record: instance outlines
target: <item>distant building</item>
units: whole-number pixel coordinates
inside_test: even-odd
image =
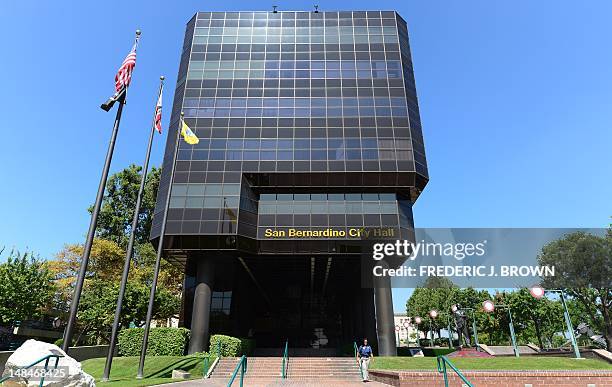
[[[396,340],[398,346],[405,346],[411,342],[415,342],[418,336],[418,331],[411,318],[404,314],[400,314],[396,313],[394,316],[394,323],[396,330]]]

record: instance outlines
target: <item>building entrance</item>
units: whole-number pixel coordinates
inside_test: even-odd
[[[210,334],[220,333],[254,339],[258,348],[281,348],[288,339],[291,348],[334,349],[350,348],[353,341],[364,336],[375,337],[375,320],[372,289],[361,289],[359,257],[333,256],[318,257],[294,256],[259,256],[255,257],[234,258],[233,265],[224,265],[222,271],[217,270],[212,294],[210,324]],[[186,323],[192,319],[185,318]]]

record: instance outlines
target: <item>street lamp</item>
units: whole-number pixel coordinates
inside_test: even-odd
[[[430,343],[431,347],[434,347],[433,330],[432,324],[433,320],[437,318],[438,314],[438,312],[434,309],[433,309],[429,311],[430,323]]]
[[[402,328],[405,330],[406,334],[406,342],[407,346],[410,346],[410,342],[411,342],[409,331],[410,331],[410,324],[409,320],[405,320],[402,325],[404,326]]]
[[[451,326],[451,315],[445,313],[445,314],[447,317],[447,329],[448,335],[449,349],[453,348],[453,344],[452,342],[453,338],[453,334]]]
[[[533,297],[537,299],[541,299],[545,294],[545,289],[538,285],[535,286],[529,289],[530,292]]]
[[[421,317],[417,316],[415,318],[414,316],[414,321],[417,326],[417,339],[416,337],[418,347],[422,346],[421,345],[420,340],[420,335],[419,326],[422,322],[422,321]]]
[[[474,338],[474,340],[476,348],[480,347],[479,346],[477,327],[476,323],[475,312],[474,308],[462,307],[456,304],[455,304],[451,306],[451,311],[454,313],[465,310],[470,312],[472,319],[472,327]]]
[[[564,291],[560,289],[555,289],[549,290],[537,285],[529,289],[531,294],[534,298],[539,299],[543,298],[546,292],[558,293],[564,310],[564,316],[567,328],[569,332],[570,337],[576,358],[580,359],[581,357],[577,342],[575,337],[574,330],[569,313],[565,300]]]
[[[488,300],[483,302],[483,309],[488,313],[492,313],[496,307],[501,308],[505,308],[508,310],[509,322],[509,326],[511,337],[511,339],[515,354],[516,358],[520,356],[516,340],[513,323],[511,309],[509,305],[499,304],[495,305],[492,301]]]
[[[399,347],[400,343],[400,325],[395,325],[395,328],[397,340],[397,344]]]

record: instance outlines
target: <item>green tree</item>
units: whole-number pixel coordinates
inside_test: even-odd
[[[40,315],[44,307],[48,306],[53,296],[54,289],[51,279],[51,274],[44,260],[30,252],[21,253],[13,251],[8,255],[6,262],[0,264],[0,324],[11,324],[17,321],[36,318]]]
[[[584,310],[595,330],[601,331],[606,340],[608,348],[612,348],[612,230],[608,230],[605,236],[597,236],[581,232],[572,233],[543,247],[542,252],[538,257],[539,265],[555,266],[555,276],[544,278],[542,284],[545,288],[555,288],[564,289],[567,294],[582,304]]]
[[[429,277],[422,287],[415,288],[406,305],[407,314],[412,317],[421,316],[422,322],[418,328],[424,332],[429,331],[430,323],[434,330],[439,332],[440,329],[446,327],[447,323],[446,317],[440,317],[432,320],[429,316],[430,310],[435,310],[439,312],[448,314],[453,303],[460,289],[447,279],[439,277]]]
[[[87,282],[79,305],[78,320],[82,328],[80,338],[85,337],[87,342],[94,344],[100,344],[108,341],[119,291],[119,285],[116,281],[98,280],[92,280]],[[121,317],[121,326],[127,328],[132,323],[137,326],[143,326],[146,317],[150,288],[150,284],[146,284],[136,280],[130,280],[127,285]],[[156,291],[153,313],[153,319],[164,319],[175,317],[180,305],[180,299],[162,286]]]
[[[138,192],[142,175],[142,168],[133,164],[128,167],[112,175],[108,178],[103,202],[97,224],[96,235],[101,238],[114,241],[123,247],[127,246]],[[161,171],[159,168],[153,167],[148,173],[140,211],[140,218],[136,232],[136,243],[147,243],[150,233]],[[90,206],[89,211],[94,209]]]
[[[527,289],[523,288],[514,292],[507,294],[507,301],[512,310],[515,327],[519,327],[517,334],[523,341],[537,341],[540,348],[548,347],[552,343],[554,334],[564,329],[563,321],[563,310],[559,301],[554,301],[547,298],[543,298],[539,300],[533,297]]]
[[[67,312],[73,295],[74,287],[80,266],[83,249],[83,244],[66,244],[53,260],[48,261],[48,266],[51,273],[56,288],[56,292],[53,303],[53,307],[58,310],[63,312]],[[99,238],[95,238],[92,248],[88,269],[86,273],[86,278],[90,279],[94,278],[118,281],[120,277],[125,255],[125,251],[115,242]]]
[[[92,344],[96,344],[107,341],[114,316],[123,264],[126,250],[113,241],[97,238],[94,241],[77,319],[81,333],[79,339]],[[149,242],[136,246],[126,290],[121,318],[121,326],[126,327],[133,323],[138,326],[144,324],[153,274],[153,265],[155,258],[155,251]],[[83,248],[80,244],[67,245],[56,255],[56,259],[48,262],[56,288],[54,303],[54,308],[67,313],[73,294],[75,281],[80,265]],[[155,300],[154,318],[164,319],[178,315],[180,308],[182,270],[168,263],[163,260]]]

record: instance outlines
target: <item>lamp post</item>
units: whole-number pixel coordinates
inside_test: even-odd
[[[418,347],[420,347],[420,337],[419,326],[422,322],[422,321],[421,317],[417,316],[414,319],[414,321],[417,326],[417,339],[416,337]]]
[[[565,300],[564,291],[559,289],[546,290],[540,286],[537,285],[529,289],[531,294],[534,298],[539,299],[543,298],[546,292],[554,293],[558,293],[564,310],[564,316],[566,324],[567,329],[568,329],[575,355],[575,358],[580,359],[581,357],[578,345],[575,337],[574,330],[569,313]]]
[[[403,327],[406,332],[406,344],[409,348],[410,344],[410,336],[409,332],[410,324],[408,320],[407,320],[403,322]]]
[[[433,320],[437,319],[438,313],[435,309],[433,309],[429,311],[430,323],[430,343],[431,347],[434,347],[433,330],[433,324],[432,326]]]
[[[449,349],[453,348],[453,334],[451,326],[451,317],[448,313],[447,315],[447,319],[448,325],[447,327],[448,335]]]
[[[398,347],[400,343],[400,325],[395,325],[395,328],[397,340],[396,342]]]
[[[469,311],[471,315],[472,319],[472,327],[475,345],[478,349],[479,346],[478,337],[477,327],[474,308],[464,307],[460,307],[456,304],[451,306],[451,311],[454,313],[458,311]]]
[[[491,300],[487,300],[483,302],[483,309],[488,313],[492,313],[496,307],[501,308],[505,308],[508,310],[509,322],[509,326],[512,344],[514,349],[515,356],[520,358],[520,356],[516,340],[515,334],[512,317],[511,309],[509,305],[499,304],[495,305]]]

